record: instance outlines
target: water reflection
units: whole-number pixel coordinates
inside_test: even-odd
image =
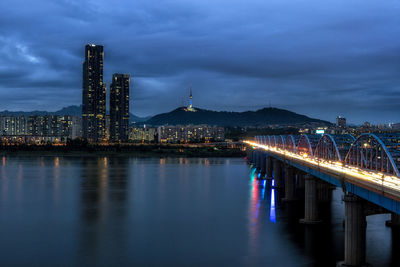
[[[1,266],[30,266],[33,261],[38,266],[179,266],[197,265],[202,266],[334,266],[337,260],[343,259],[344,231],[342,226],[343,210],[341,195],[335,192],[332,209],[339,212],[333,214],[331,224],[307,230],[297,222],[303,211],[295,203],[279,203],[279,191],[272,187],[273,181],[257,180],[258,174],[253,170],[249,173],[248,166],[240,159],[201,159],[110,157],[6,157],[2,160],[0,186],[0,248],[2,252]],[[384,223],[378,215],[368,221],[368,231],[367,255],[374,255],[370,262],[376,266],[396,266],[398,259],[399,240],[389,228],[384,228]]]
[[[271,222],[276,223],[276,219],[275,202],[275,189],[273,188],[271,188],[271,195],[270,206],[270,210],[269,214],[270,214],[269,218]]]
[[[83,262],[99,265],[105,265],[104,256],[102,252],[107,244],[118,243],[120,248],[123,249],[125,224],[124,220],[127,211],[127,207],[129,177],[128,158],[124,157],[102,157],[97,158],[82,158],[83,169],[80,188],[81,194],[81,208],[82,220],[80,237],[81,241],[80,249]],[[106,259],[114,261],[116,257],[121,257],[121,251],[115,251],[113,255]]]
[[[182,158],[168,157],[166,158],[160,158],[159,160],[160,164],[164,165],[165,164],[170,164],[191,165],[204,165],[208,166],[211,165],[222,164],[226,165],[230,163],[228,159],[218,158]]]
[[[266,208],[268,211],[269,221],[276,224],[276,194],[274,186],[274,180],[270,181],[272,186],[269,186],[267,180],[259,180],[259,173],[257,173],[255,168],[252,168],[250,175],[250,193],[251,199],[250,208],[251,206],[250,213],[256,220],[259,214],[259,210],[261,205],[266,204]],[[252,220],[252,225],[256,225],[255,220]]]

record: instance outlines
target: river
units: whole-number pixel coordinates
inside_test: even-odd
[[[335,266],[336,262],[344,259],[344,229],[342,225],[344,214],[341,188],[333,191],[333,201],[323,210],[325,224],[317,226],[307,226],[297,223],[303,212],[301,201],[285,204],[280,201],[281,193],[266,186],[255,178],[257,174],[246,163],[243,158],[169,158],[107,157],[68,157],[4,156],[0,160],[0,266]],[[375,266],[399,266],[400,236],[397,230],[385,227],[385,220],[389,219],[388,215],[368,216],[367,239],[367,261]]]

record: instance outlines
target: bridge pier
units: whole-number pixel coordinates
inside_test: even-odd
[[[283,186],[282,175],[282,164],[279,160],[275,159],[273,159],[273,170],[274,182],[274,186],[278,188]]]
[[[368,266],[366,263],[366,216],[364,212],[364,207],[363,202],[360,198],[355,195],[351,193],[348,193],[342,197],[345,204],[345,258],[344,262],[339,263],[338,266]]]
[[[259,165],[258,167],[259,159],[259,152],[260,151],[256,150],[254,152],[254,158],[253,160],[254,166],[256,169],[257,171],[259,167]]]
[[[252,154],[252,162],[255,168],[256,162],[257,150],[254,150]]]
[[[318,201],[325,203],[327,203],[331,201],[332,192],[332,188],[330,184],[326,182],[319,180],[318,183],[318,190],[317,188],[318,196]]]
[[[260,167],[261,179],[264,179],[265,178],[266,168],[266,157],[265,153],[261,152],[260,161]]]
[[[262,163],[263,153],[262,151],[258,151],[257,164],[257,168],[260,173],[262,172]]]
[[[316,224],[321,222],[319,219],[318,210],[317,197],[318,199],[317,190],[317,182],[316,178],[309,174],[306,174],[304,178],[305,180],[305,218],[300,220],[300,223],[307,224]]]
[[[296,200],[295,193],[295,170],[293,167],[289,166],[285,166],[285,198],[281,200],[286,201],[291,201]]]
[[[299,189],[304,189],[305,187],[305,181],[304,177],[305,175],[303,172],[299,171],[297,173],[297,177],[298,181],[297,184]]]
[[[266,161],[266,177],[268,178],[272,178],[272,172],[273,168],[272,163],[273,161],[270,155],[269,157],[267,154]]]

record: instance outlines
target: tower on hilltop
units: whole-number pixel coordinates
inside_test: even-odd
[[[190,86],[189,102],[189,106],[187,107],[187,111],[193,112],[197,111],[193,108],[192,97],[193,99],[192,92],[192,86]]]

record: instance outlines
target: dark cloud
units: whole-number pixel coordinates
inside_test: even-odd
[[[293,1],[256,1],[222,0],[214,1],[154,0],[116,1],[38,0],[33,2],[25,0],[1,0],[0,5],[2,12],[0,19],[0,109],[19,110],[45,109],[55,110],[67,105],[80,104],[84,47],[85,43],[97,43],[105,45],[105,81],[109,83],[112,73],[123,72],[133,74],[132,111],[139,115],[153,115],[176,107],[186,100],[189,84],[193,85],[195,105],[210,109],[239,111],[260,108],[271,105],[333,121],[337,115],[347,116],[349,121],[358,123],[364,121],[383,122],[398,121],[400,82],[400,21],[400,2],[396,0],[382,1],[361,0]]]

